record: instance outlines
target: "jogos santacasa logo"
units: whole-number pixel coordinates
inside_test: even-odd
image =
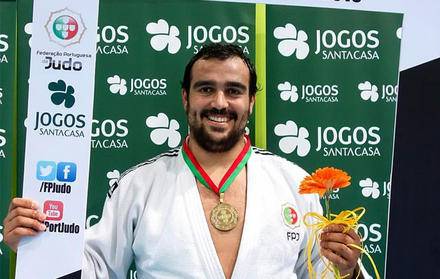
[[[118,75],[114,75],[107,78],[107,84],[108,82],[110,92],[114,94],[125,95],[129,93],[136,96],[152,96],[161,95],[159,96],[167,95],[167,79],[165,78],[148,77],[144,78],[129,78],[129,84],[127,84],[127,80],[123,78]]]
[[[381,142],[380,127],[376,126],[366,127],[360,126],[324,127],[318,126],[315,133],[312,138],[316,139],[315,151],[320,153],[325,157],[362,157],[366,156],[373,157],[382,155],[378,146]],[[304,127],[299,127],[293,120],[289,120],[285,123],[277,124],[274,128],[274,132],[276,136],[281,137],[278,144],[281,151],[286,154],[290,154],[296,151],[297,156],[304,157],[308,155],[312,148],[312,139],[308,129]]]
[[[338,98],[339,90],[338,85],[334,84],[303,84],[297,86],[289,81],[284,81],[286,82],[279,83],[277,87],[280,97],[284,101],[290,101],[291,103],[295,103],[300,100],[309,103],[330,103],[339,102]]]
[[[75,44],[80,43],[83,35],[86,29],[87,29],[82,18],[81,14],[71,10],[68,8],[64,8],[64,9],[56,11],[50,13],[49,17],[44,27],[47,33],[50,40],[51,41],[63,47],[66,47]]]
[[[348,29],[336,30],[327,29],[325,30],[315,30],[315,32],[307,32],[298,28],[293,23],[288,23],[283,26],[276,27],[273,32],[274,38],[278,40],[278,50],[281,55],[287,57],[293,56],[300,60],[304,60],[312,53],[316,55],[320,55],[323,60],[379,60],[380,56],[378,50],[380,43],[380,32],[374,29],[368,30],[346,30]],[[312,33],[316,43],[314,52],[311,48],[310,42]]]
[[[37,111],[35,115],[35,122],[33,130],[37,130],[39,135],[46,136],[80,137],[84,137],[84,132],[83,128],[85,127],[86,123],[84,114],[79,114],[50,111],[42,111],[44,112]],[[58,107],[63,107],[68,110],[74,106],[76,99],[74,95],[75,91],[73,86],[60,79],[60,80],[48,83],[48,89],[51,94],[50,97],[52,104]],[[26,127],[27,125],[27,119],[26,121]]]
[[[129,35],[129,30],[128,26],[124,25],[120,25],[114,26],[110,25],[106,25],[102,27],[98,26],[97,42],[97,48],[96,50],[97,54],[112,55],[123,55],[129,53],[128,47]]]
[[[215,25],[209,26],[199,25],[195,26],[189,25],[185,28],[186,34],[182,34],[178,27],[174,25],[170,25],[165,19],[160,19],[156,22],[151,22],[146,25],[146,32],[151,35],[150,44],[153,49],[157,51],[166,51],[171,54],[175,54],[178,53],[182,45],[182,37],[187,38],[186,50],[192,49],[193,53],[197,53],[202,48],[203,44],[210,43],[233,43],[241,45],[244,53],[249,54],[249,50],[247,44],[250,38],[249,33],[249,27],[244,25],[236,27],[231,25],[225,26]]]
[[[127,136],[129,132],[127,119],[99,119],[92,119],[92,134],[91,147],[95,149],[121,149],[128,148]]]
[[[398,90],[398,86],[389,84],[383,84],[379,87],[371,82],[369,81],[365,81],[358,84],[358,88],[360,91],[360,95],[361,99],[365,101],[369,101],[374,103],[380,100],[389,103],[395,103],[397,100]]]

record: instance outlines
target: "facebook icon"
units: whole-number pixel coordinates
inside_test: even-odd
[[[76,180],[76,171],[77,167],[75,163],[67,162],[61,162],[57,164],[57,179],[58,181],[67,182],[72,182]]]

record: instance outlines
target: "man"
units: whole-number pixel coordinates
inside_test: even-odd
[[[187,65],[182,85],[182,97],[191,133],[184,141],[183,148],[169,151],[134,167],[125,172],[109,192],[100,222],[87,230],[83,271],[84,278],[124,278],[131,262],[135,260],[138,278],[308,278],[305,247],[311,231],[303,225],[302,216],[311,211],[322,213],[318,197],[314,195],[299,195],[298,188],[300,181],[306,176],[306,172],[297,166],[266,151],[251,147],[249,138],[243,134],[253,107],[257,90],[255,69],[250,60],[244,56],[240,46],[213,44],[204,47]],[[340,226],[328,226],[320,238],[321,253],[338,267],[342,275],[350,274],[350,278],[356,278],[355,266],[360,253],[346,244],[360,244],[359,237],[351,230],[344,235]],[[15,251],[21,236],[34,235],[45,228],[41,223],[45,218],[34,202],[24,199],[14,199],[4,223],[5,242]],[[314,243],[311,257],[314,267],[318,271],[324,268],[318,253],[318,244]],[[287,217],[283,211],[287,208],[289,213]]]

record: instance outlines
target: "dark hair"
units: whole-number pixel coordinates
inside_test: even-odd
[[[194,64],[197,60],[202,59],[216,59],[225,60],[229,58],[236,57],[240,57],[247,67],[248,67],[250,76],[249,81],[249,98],[256,94],[257,88],[257,79],[255,67],[250,59],[245,56],[240,46],[231,44],[224,44],[215,43],[209,44],[203,46],[196,55],[193,56],[186,66],[182,83],[182,88],[189,94],[190,89],[191,75],[191,71]]]

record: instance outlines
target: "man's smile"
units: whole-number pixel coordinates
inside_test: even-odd
[[[234,111],[218,110],[214,108],[209,110],[204,110],[201,114],[201,118],[206,118],[211,121],[220,124],[226,123],[230,121],[231,120],[236,120],[237,118],[237,113],[233,112]]]
[[[223,116],[218,116],[212,115],[208,115],[208,119],[212,121],[220,123],[224,123],[230,120],[228,119],[230,118]]]

